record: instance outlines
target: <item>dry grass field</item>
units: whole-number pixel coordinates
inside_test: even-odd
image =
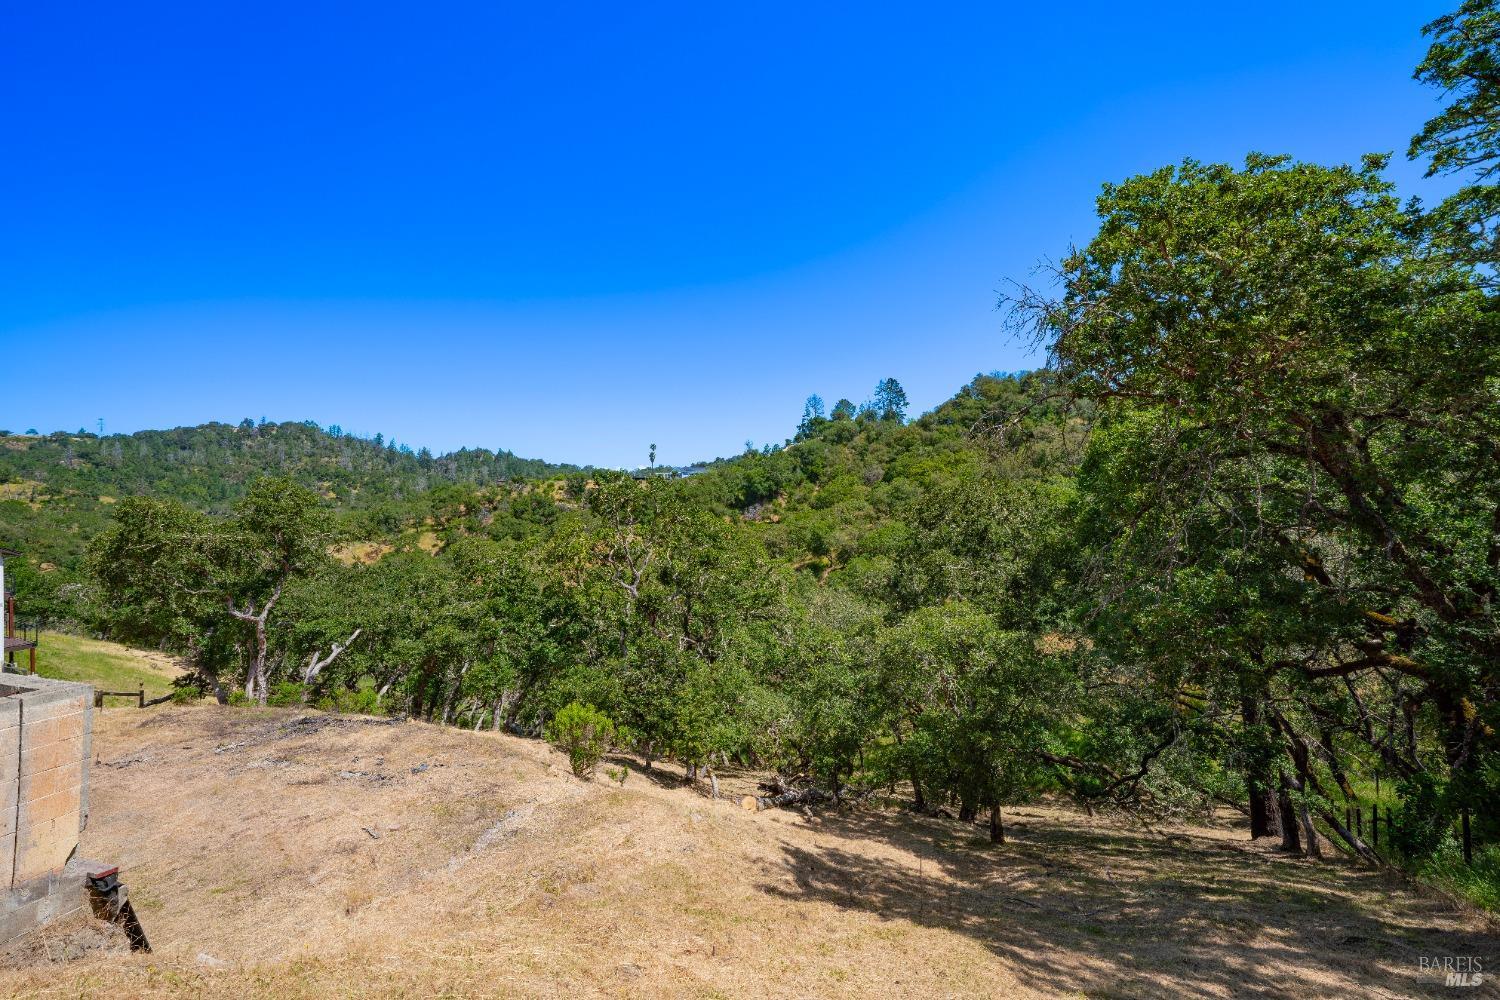
[[[1009,814],[1011,843],[993,848],[966,825],[874,809],[806,816],[788,811],[749,812],[681,785],[676,773],[632,771],[624,784],[573,779],[562,756],[536,742],[414,723],[204,705],[105,712],[96,725],[93,812],[82,853],[120,865],[155,953],[132,956],[91,920],[53,929],[9,951],[0,994],[21,996],[386,997],[426,996],[1297,997],[1494,995],[1491,986],[1457,992],[1421,968],[1421,956],[1469,955],[1500,972],[1500,938],[1481,919],[1387,875],[1285,858],[1250,844],[1232,827],[1147,830],[1058,808],[1020,808]]]

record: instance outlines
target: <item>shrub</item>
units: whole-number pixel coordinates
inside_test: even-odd
[[[378,694],[372,687],[364,687],[357,690],[342,688],[337,689],[319,699],[315,705],[321,710],[343,714],[374,715],[382,715]]]
[[[1500,845],[1476,846],[1472,865],[1464,864],[1461,848],[1456,838],[1450,836],[1432,855],[1417,868],[1417,873],[1422,879],[1439,885],[1476,906],[1493,913],[1500,912]]]
[[[1417,775],[1403,780],[1398,784],[1399,807],[1395,810],[1389,844],[1408,860],[1418,863],[1430,857],[1441,847],[1451,819],[1442,814],[1439,790],[1429,775]]]
[[[175,688],[171,693],[171,700],[173,704],[181,705],[188,704],[201,700],[203,692],[197,685],[187,684]]]
[[[282,707],[292,706],[301,704],[303,700],[304,686],[300,683],[293,681],[287,680],[276,683],[267,696],[267,704],[271,706]]]
[[[234,688],[229,691],[227,701],[228,705],[234,707],[241,707],[249,704],[250,700],[242,688]]]
[[[612,747],[615,736],[615,726],[610,718],[592,705],[581,704],[575,701],[562,708],[546,727],[546,737],[551,744],[568,755],[573,773],[580,778],[590,778],[603,754]]]

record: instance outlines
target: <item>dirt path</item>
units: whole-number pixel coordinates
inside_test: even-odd
[[[1500,973],[1500,939],[1482,922],[1389,876],[1289,859],[1252,847],[1230,828],[1146,832],[1055,808],[1023,808],[1009,813],[1010,844],[994,849],[964,825],[871,810],[809,819],[783,811],[752,814],[681,786],[675,774],[633,772],[623,786],[572,779],[561,756],[534,742],[429,726],[203,706],[105,714],[96,730],[93,811],[83,853],[120,863],[157,952],[149,957],[97,953],[72,962],[0,972],[0,993],[41,996],[387,996],[448,994],[460,996],[1296,997],[1500,995],[1491,985],[1457,992],[1421,965],[1422,957],[1469,956]],[[44,961],[47,949],[32,948],[11,960]],[[49,950],[68,953],[62,932]]]

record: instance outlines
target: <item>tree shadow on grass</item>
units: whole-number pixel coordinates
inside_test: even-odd
[[[1128,997],[1216,994],[1238,997],[1323,996],[1452,996],[1442,974],[1421,968],[1421,957],[1475,956],[1486,970],[1500,971],[1500,940],[1459,919],[1446,899],[1413,892],[1396,877],[1336,863],[1315,864],[1212,838],[1059,826],[1055,821],[1017,823],[1010,844],[992,847],[963,827],[911,818],[856,812],[824,818],[822,827],[845,843],[880,840],[911,857],[874,856],[832,845],[811,849],[783,844],[785,877],[762,885],[762,892],[791,901],[816,901],[967,935],[1001,958],[1023,984],[1041,990]],[[1466,995],[1498,995],[1489,983]]]
[[[611,753],[604,756],[602,763],[608,766],[623,767],[633,775],[638,775],[661,788],[672,789],[681,789],[688,785],[686,776],[677,770],[667,770],[668,765],[658,762],[647,768],[642,761],[631,755],[620,753]]]

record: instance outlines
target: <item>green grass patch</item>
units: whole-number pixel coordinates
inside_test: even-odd
[[[1429,859],[1418,866],[1416,873],[1419,878],[1440,886],[1480,908],[1493,913],[1500,913],[1500,845],[1487,845],[1475,849],[1472,865],[1464,864],[1459,846],[1453,842],[1447,842]]]
[[[171,667],[145,654],[120,644],[43,631],[36,650],[38,675],[50,678],[88,683],[99,689],[114,691],[135,691],[144,686],[148,700],[171,692]],[[17,653],[17,665],[24,670],[26,653]]]

